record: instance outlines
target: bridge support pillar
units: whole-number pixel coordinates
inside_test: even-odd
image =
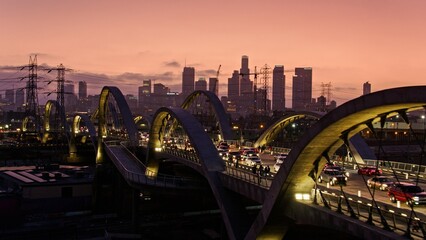
[[[161,153],[160,152],[156,152],[156,148],[150,147],[148,147],[146,157],[146,165],[147,167],[145,175],[151,177],[156,177],[158,173],[159,169],[160,161],[160,157]]]

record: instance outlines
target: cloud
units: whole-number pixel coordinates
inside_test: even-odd
[[[197,70],[196,73],[198,76],[203,76],[207,78],[212,77],[216,77],[216,75],[217,71],[213,69],[207,69],[205,70]]]
[[[164,62],[164,66],[169,67],[177,68],[181,68],[181,64],[176,61],[171,61],[167,62]]]

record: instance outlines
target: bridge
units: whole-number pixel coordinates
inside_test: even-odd
[[[263,145],[276,136],[276,132],[300,118],[312,117],[318,119],[300,138],[292,148],[288,156],[278,172],[263,177],[253,173],[249,167],[243,165],[237,166],[229,164],[220,157],[212,139],[206,132],[203,124],[188,111],[189,104],[200,95],[208,99],[220,129],[220,138],[226,140],[230,138],[230,124],[225,117],[223,108],[215,95],[205,91],[198,91],[189,96],[181,108],[159,108],[150,122],[149,139],[146,145],[146,159],[138,159],[129,149],[140,145],[135,120],[119,88],[108,86],[102,89],[97,117],[96,163],[101,164],[106,160],[106,154],[130,186],[137,188],[147,185],[168,188],[193,188],[202,187],[192,179],[176,176],[168,176],[161,173],[161,159],[167,158],[185,165],[202,175],[210,187],[219,206],[229,239],[282,239],[291,224],[303,224],[335,229],[361,239],[388,239],[425,238],[424,222],[426,218],[425,211],[420,206],[398,207],[386,203],[382,196],[365,186],[363,190],[367,193],[363,196],[349,186],[343,186],[332,188],[319,184],[317,180],[322,168],[327,162],[331,162],[334,154],[341,146],[346,146],[352,154],[364,151],[358,141],[352,141],[360,131],[368,129],[379,138],[388,117],[400,116],[408,126],[407,131],[416,137],[410,124],[410,111],[423,110],[426,103],[426,96],[419,94],[426,90],[426,86],[405,87],[385,90],[359,97],[342,105],[323,116],[306,113],[298,113],[285,117],[263,133],[255,145],[259,146]],[[261,207],[255,219],[248,217],[241,196],[258,203]],[[176,135],[185,141],[172,145],[167,144],[166,140]],[[424,168],[421,161],[411,172],[419,178]],[[420,224],[420,232],[413,232],[410,226],[414,220]],[[352,163],[357,169],[362,164],[368,164],[357,158]],[[120,140],[111,141],[112,133],[123,135]],[[416,142],[424,155],[424,140]],[[388,170],[395,175],[395,165],[389,164]],[[359,187],[365,185],[366,178],[358,179]],[[369,165],[378,166],[380,160],[374,160]],[[117,130],[120,123],[125,131]],[[373,125],[380,125],[379,132]],[[107,123],[111,118],[114,124]],[[111,106],[111,99],[116,100]],[[73,129],[78,129],[77,123]]]

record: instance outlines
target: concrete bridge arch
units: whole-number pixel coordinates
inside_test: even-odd
[[[137,144],[138,136],[137,129],[132,116],[130,109],[124,96],[120,90],[116,87],[112,86],[105,86],[102,90],[100,95],[98,111],[97,115],[98,117],[98,141],[96,158],[96,162],[99,163],[103,161],[103,145],[102,143],[103,139],[107,137],[107,123],[106,118],[107,116],[108,100],[111,94],[113,98],[114,98],[120,111],[121,117],[122,115],[123,124],[127,131],[128,136],[132,144]]]
[[[194,169],[200,172],[207,180],[215,197],[222,214],[222,218],[227,229],[228,236],[232,239],[242,239],[248,229],[249,225],[247,221],[248,217],[244,217],[246,214],[243,203],[240,202],[240,198],[231,193],[223,187],[222,183],[219,177],[219,173],[225,171],[224,161],[219,156],[217,150],[212,141],[199,122],[194,116],[187,111],[181,108],[170,108],[162,107],[155,113],[148,144],[149,152],[153,152],[157,149],[161,149],[161,145],[164,137],[163,130],[168,120],[173,119],[180,123],[187,135],[201,163],[201,168]],[[147,167],[148,171],[158,172],[159,161],[151,157]],[[192,165],[187,165],[191,167]]]
[[[397,114],[405,115],[405,112],[422,109],[426,106],[426,95],[421,93],[426,92],[426,86],[413,86],[385,90],[362,96],[346,103],[333,110],[324,116],[305,133],[292,149],[285,162],[277,173],[268,193],[266,199],[260,212],[245,238],[247,239],[262,238],[268,236],[272,239],[281,239],[285,234],[285,228],[283,225],[285,214],[289,214],[289,210],[292,201],[296,201],[294,197],[296,193],[305,193],[310,194],[315,182],[308,176],[313,170],[317,173],[320,171],[319,166],[323,166],[326,161],[325,156],[334,152],[337,148],[343,144],[347,144],[348,139],[367,127],[372,126],[372,123],[381,121],[385,117]],[[348,225],[346,229],[341,229],[355,235],[363,233],[353,231]]]
[[[192,102],[197,98],[202,95],[208,98],[209,101],[213,109],[215,116],[218,121],[222,139],[227,140],[232,139],[232,135],[231,124],[228,115],[225,110],[221,102],[217,96],[217,95],[210,91],[206,91],[199,90],[192,92],[184,101],[181,106],[184,109],[188,109]]]
[[[260,137],[258,138],[254,144],[254,147],[269,145],[270,142],[277,137],[278,134],[286,127],[296,121],[303,118],[308,118],[308,117],[316,119],[318,119],[324,115],[326,113],[308,112],[296,112],[288,114],[287,114],[278,120],[262,133]]]
[[[48,138],[51,131],[50,121],[50,117],[52,112],[52,108],[55,107],[57,112],[59,112],[60,118],[60,124],[66,129],[64,129],[68,136],[69,131],[66,119],[65,113],[62,106],[55,100],[48,100],[46,103],[45,108],[43,122],[43,127],[44,135],[43,133],[42,143],[46,143]]]

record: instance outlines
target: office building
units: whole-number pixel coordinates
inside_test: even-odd
[[[207,83],[205,79],[206,78],[201,77],[200,79],[199,77],[199,80],[195,82],[195,90],[199,90],[206,91],[207,89]]]
[[[5,99],[4,99],[7,103],[12,104],[15,102],[15,93],[13,89],[7,89],[5,92]]]
[[[285,83],[284,66],[280,65],[276,65],[273,70],[272,95],[272,110],[275,111],[284,111],[285,109]]]
[[[248,66],[249,63],[248,56],[244,55],[243,57],[242,55],[240,74],[241,75],[240,82],[240,96],[249,97],[253,95],[253,83],[250,79],[250,70]]]
[[[239,81],[239,72],[236,70],[234,70],[234,71],[231,78],[228,78],[228,100],[234,102],[235,102],[238,100],[240,93],[240,91],[239,86],[240,88]]]
[[[79,99],[83,99],[87,98],[87,83],[84,81],[79,81],[78,88],[79,88],[79,92],[78,95]]]
[[[312,98],[312,68],[306,68],[295,68],[295,74],[293,77],[293,86],[292,105],[293,110],[304,110],[309,109],[311,104]]]
[[[195,77],[195,69],[192,67],[184,67],[184,69],[182,75],[182,94],[184,98],[190,94],[194,91]]]
[[[363,95],[370,94],[371,92],[371,85],[368,81],[364,83],[363,86]]]
[[[218,78],[214,77],[216,78],[209,78],[209,88],[208,90],[212,92],[218,96],[219,89],[217,88],[219,88],[218,83]]]
[[[25,102],[25,94],[23,89],[19,89],[15,91],[15,104],[18,109],[18,111],[21,106],[22,108]]]

